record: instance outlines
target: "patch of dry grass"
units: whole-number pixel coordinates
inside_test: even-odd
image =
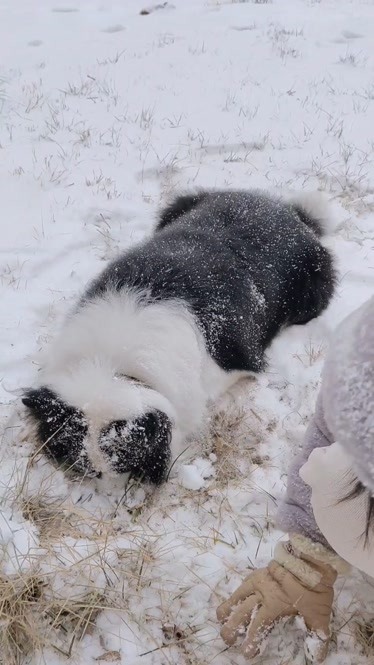
[[[47,583],[36,572],[11,576],[0,575],[0,665],[21,665],[24,657],[48,645],[68,657],[72,655],[73,645],[92,629],[95,621],[100,611],[109,605],[101,593],[93,591],[80,600],[51,599],[44,593]]]
[[[113,525],[109,520],[99,519],[95,519],[88,514],[85,510],[80,510],[75,506],[70,506],[59,499],[53,500],[49,497],[45,497],[41,495],[23,497],[21,504],[23,517],[37,526],[41,545],[52,543],[58,541],[67,536],[74,538],[80,538],[84,534],[88,534],[91,541],[106,539],[114,534]]]
[[[248,410],[234,408],[223,412],[219,412],[213,417],[210,429],[205,444],[217,457],[216,472],[216,480],[226,482],[243,474],[238,462],[247,461],[251,464],[261,465],[266,462],[266,458],[261,456],[258,451],[258,446],[264,439],[264,432],[269,430],[269,426],[265,424],[257,411],[252,408]]]
[[[60,600],[55,598],[43,608],[47,623],[46,638],[46,643],[50,645],[65,656],[71,657],[75,643],[81,639],[87,634],[94,629],[96,620],[101,611],[112,606],[101,592],[94,590],[81,599],[77,600]]]
[[[14,575],[0,574],[0,665],[22,665],[24,657],[46,647],[52,648],[69,658],[72,654],[74,645],[94,627],[97,616],[104,609],[119,607],[119,599],[110,599],[100,590],[93,588],[80,598],[64,598],[55,593],[51,585],[55,571],[51,571],[50,578],[41,572],[39,566],[27,572],[22,571]]]
[[[27,561],[21,555],[19,569],[14,573],[8,573],[5,565],[0,573],[0,665],[23,665],[25,657],[46,648],[52,648],[69,658],[73,653],[74,645],[93,628],[98,614],[105,609],[122,607],[122,597],[111,593],[109,580],[107,593],[102,583],[97,589],[94,581],[74,597],[59,593],[55,586],[56,580],[58,588],[60,573],[64,576],[63,580],[69,584],[80,578],[80,570],[87,578],[87,570],[100,569],[107,580],[107,554],[111,537],[114,532],[110,520],[96,519],[82,509],[59,497],[54,499],[46,492],[46,487],[40,486],[39,493],[29,494],[29,473],[33,470],[35,460],[32,456],[24,472],[17,473],[8,487],[7,504],[37,528],[38,544],[27,554]],[[74,550],[74,543],[88,537],[94,548],[94,552],[87,551],[83,556]],[[3,564],[7,558],[3,551]]]
[[[11,577],[1,574],[0,579],[0,664],[5,665],[18,665],[24,655],[40,647],[40,632],[39,628],[40,616],[38,610],[43,584],[42,580],[33,574],[22,575]]]
[[[358,644],[362,647],[364,655],[370,658],[374,661],[374,619],[372,616],[368,618],[363,617],[356,620],[353,625],[355,638]]]

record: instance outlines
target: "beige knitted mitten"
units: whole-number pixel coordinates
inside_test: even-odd
[[[277,544],[274,558],[267,567],[251,573],[229,599],[220,605],[217,611],[218,620],[222,623],[221,635],[226,644],[231,646],[241,637],[241,651],[249,660],[260,654],[265,646],[266,639],[273,628],[280,620],[298,616],[302,618],[306,628],[305,653],[311,662],[322,663],[326,657],[330,638],[330,623],[334,593],[333,587],[338,573],[348,572],[349,566],[332,551],[301,536],[295,535],[287,542]]]

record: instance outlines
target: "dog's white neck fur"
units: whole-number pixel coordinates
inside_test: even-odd
[[[40,377],[41,382],[57,392],[66,402],[80,409],[98,426],[117,420],[133,418],[152,409],[158,409],[166,413],[175,425],[172,448],[174,454],[187,435],[191,434],[201,427],[209,400],[216,398],[238,379],[238,372],[228,374],[218,367],[207,352],[203,338],[192,315],[183,303],[174,301],[147,302],[141,299],[141,294],[129,291],[110,292],[86,304],[69,318],[50,349]],[[133,377],[143,383],[137,383],[126,377]]]

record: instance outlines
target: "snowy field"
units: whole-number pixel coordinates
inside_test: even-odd
[[[237,649],[227,650],[219,635],[214,608],[236,587],[249,568],[266,564],[280,535],[273,526],[277,503],[285,487],[288,463],[298,449],[313,408],[326,346],[336,323],[374,292],[374,50],[374,0],[276,0],[272,1],[178,0],[142,15],[148,1],[74,0],[65,5],[55,0],[1,0],[0,5],[0,193],[1,209],[0,262],[1,352],[0,385],[1,427],[5,428],[0,465],[0,652],[1,665],[89,665],[110,661],[125,665],[245,665]],[[316,321],[284,332],[270,349],[268,370],[256,380],[240,385],[225,414],[212,417],[210,430],[188,450],[188,461],[174,465],[168,482],[153,494],[141,487],[108,486],[104,481],[71,482],[39,456],[17,415],[17,389],[33,384],[41,352],[84,285],[115,255],[150,232],[159,206],[175,191],[201,186],[307,190],[322,189],[330,198],[336,229],[326,241],[336,254],[340,276],[337,295],[326,313]],[[356,626],[374,607],[374,589],[358,576],[339,585],[329,665],[372,664],[374,656],[365,656]],[[291,625],[275,634],[260,662],[266,665],[303,665],[305,661],[298,631]]]

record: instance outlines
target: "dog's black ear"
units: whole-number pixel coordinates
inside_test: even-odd
[[[161,211],[156,229],[158,231],[164,228],[200,204],[208,194],[208,192],[201,191],[195,193],[179,195],[172,201]]]
[[[52,395],[51,391],[44,387],[37,389],[28,389],[22,399],[22,403],[34,413],[35,415],[40,414],[45,406],[46,402]]]
[[[93,472],[84,445],[84,441],[88,433],[87,424],[83,414],[77,409],[67,404],[49,388],[43,386],[39,388],[28,390],[22,400],[23,404],[28,408],[32,417],[36,424],[36,430],[39,444],[44,453],[55,463],[73,471],[86,474]]]
[[[157,410],[145,414],[131,421],[114,421],[101,432],[100,443],[100,448],[109,459],[112,469],[117,473],[131,473],[135,476],[143,478],[155,484],[160,484],[166,477],[171,455],[170,446],[172,435],[172,423],[166,414]]]
[[[22,400],[23,404],[28,408],[33,416],[38,419],[42,419],[46,418],[50,423],[59,425],[79,412],[71,406],[65,403],[58,395],[48,388],[44,386],[43,387],[28,390]]]

